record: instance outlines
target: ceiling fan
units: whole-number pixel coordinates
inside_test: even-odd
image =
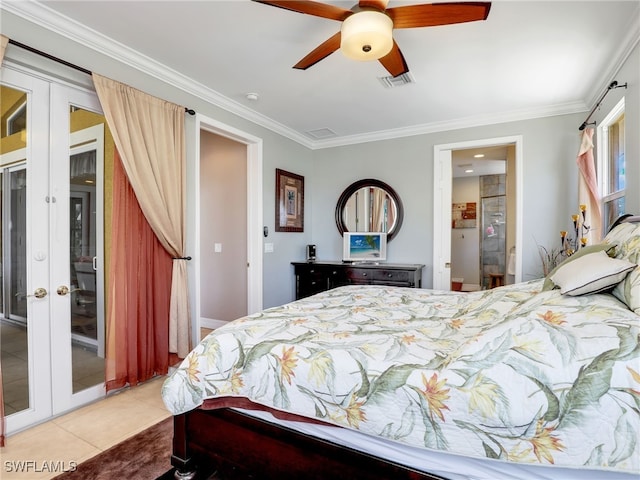
[[[393,29],[437,26],[483,20],[487,19],[492,2],[434,3],[387,8],[388,0],[361,0],[349,10],[336,6],[309,0],[252,0],[257,2],[289,10],[342,22],[341,30],[320,45],[292,67],[298,69],[307,69],[339,49],[348,57],[357,60],[378,60],[393,77],[406,73],[409,69],[403,55],[393,37],[392,33]]]

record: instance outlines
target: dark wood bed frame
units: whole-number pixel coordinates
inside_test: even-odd
[[[391,480],[447,480],[439,476],[414,470],[407,467],[317,438],[309,436],[288,428],[265,421],[230,408],[199,409],[174,417],[174,430],[172,464],[175,469],[174,478],[185,480],[214,478],[223,480],[232,479],[289,479],[322,480],[326,479]],[[616,220],[611,228],[623,222],[640,222],[640,217],[627,214]]]
[[[174,430],[172,464],[175,469],[174,478],[187,480],[212,478],[224,480],[233,479],[323,480],[327,479],[374,480],[446,480],[442,477],[417,471],[407,467],[317,438],[309,436],[283,426],[277,425],[229,408],[220,408],[211,410],[197,409],[174,417]]]

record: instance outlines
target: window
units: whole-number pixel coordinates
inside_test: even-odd
[[[598,174],[602,196],[603,232],[607,232],[610,227],[619,216],[625,213],[625,104],[623,98],[603,120],[598,130]]]

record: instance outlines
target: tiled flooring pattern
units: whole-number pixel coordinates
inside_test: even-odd
[[[137,387],[119,392],[104,399],[9,437],[4,448],[0,449],[0,479],[5,480],[19,480],[50,479],[72,466],[72,462],[80,463],[170,416],[162,401],[160,391],[165,377],[159,377]],[[212,331],[202,328],[201,339]],[[5,374],[5,353],[3,348],[3,378]],[[81,351],[74,351],[74,365],[76,355],[83,355]],[[83,378],[80,370],[77,379]],[[92,369],[87,365],[90,376]],[[79,364],[87,363],[80,359]],[[19,376],[13,380],[20,380]]]
[[[79,463],[92,457],[131,436],[170,416],[161,399],[160,390],[165,377],[159,377],[135,388],[126,390],[42,424],[8,437],[5,448],[0,449],[0,479],[5,480],[25,480],[54,478],[63,469],[71,468],[73,462]]]

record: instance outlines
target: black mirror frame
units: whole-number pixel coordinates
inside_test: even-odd
[[[376,179],[362,179],[351,184],[344,190],[338,200],[335,211],[335,217],[336,225],[341,235],[348,230],[344,222],[342,213],[350,197],[357,191],[364,187],[377,187],[386,191],[396,204],[397,213],[396,222],[392,232],[387,234],[387,241],[391,241],[396,236],[399,231],[403,221],[404,211],[402,203],[400,198],[394,189],[384,182]]]

